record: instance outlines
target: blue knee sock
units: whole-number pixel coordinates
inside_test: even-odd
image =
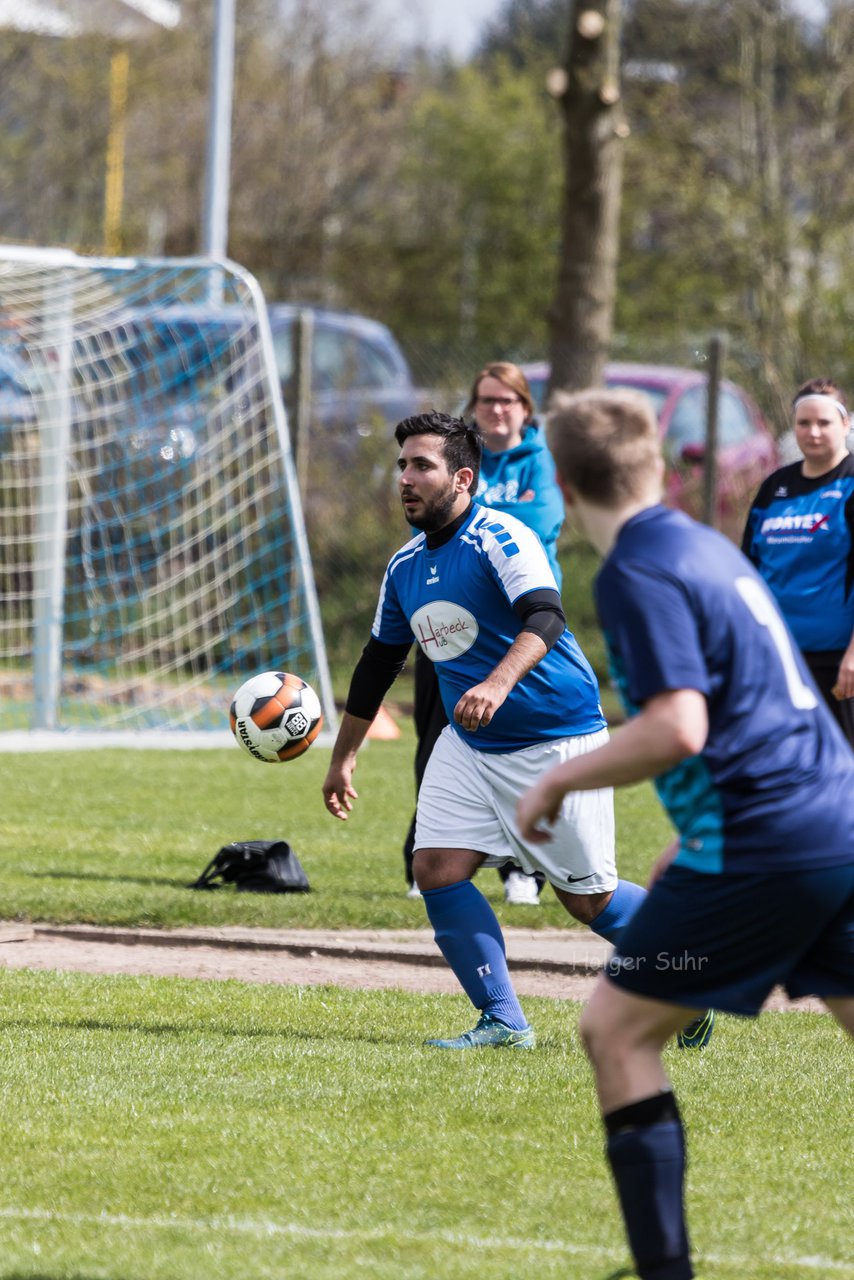
[[[616,1110],[603,1117],[607,1133],[607,1153],[614,1177],[629,1241],[639,1276],[646,1280],[690,1280],[694,1276],[684,1216],[683,1189],[685,1166],[685,1148],[682,1124],[673,1094],[666,1092]]]
[[[635,883],[620,879],[608,904],[589,924],[591,930],[611,942],[616,944],[623,929],[647,895],[647,891]]]
[[[499,923],[489,903],[471,881],[466,880],[441,888],[423,891],[424,902],[437,944],[473,1005],[513,1029],[525,1029],[528,1024],[515,993],[507,967],[504,943]]]

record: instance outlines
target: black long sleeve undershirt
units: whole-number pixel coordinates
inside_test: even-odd
[[[405,666],[411,643],[392,645],[384,643],[371,636],[367,643],[353,672],[346,704],[346,710],[350,715],[373,721],[387,692]],[[513,608],[522,625],[519,630],[536,634],[550,650],[563,633],[566,623],[559,592],[549,589],[539,589],[525,594],[516,601]]]

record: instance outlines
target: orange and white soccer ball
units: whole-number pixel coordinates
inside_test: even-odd
[[[269,671],[254,676],[241,685],[235,694],[230,707],[230,724],[237,742],[255,759],[272,763],[292,760],[304,753],[319,734],[322,724],[321,705],[316,693],[304,680],[293,674]]]

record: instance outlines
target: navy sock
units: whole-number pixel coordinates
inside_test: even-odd
[[[621,933],[647,895],[647,891],[635,883],[620,879],[608,905],[588,924],[592,931],[613,943],[617,942]]]
[[[471,881],[466,880],[441,888],[423,891],[424,904],[439,947],[473,1005],[514,1029],[525,1029],[528,1024],[515,993],[507,967],[504,942],[499,923],[487,900]]]
[[[673,1093],[665,1092],[609,1113],[604,1118],[607,1135],[607,1153],[616,1185],[629,1241],[639,1276],[644,1280],[690,1280],[694,1276],[684,1216],[683,1189],[686,1158],[682,1124]]]

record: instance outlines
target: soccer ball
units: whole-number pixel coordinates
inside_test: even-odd
[[[282,762],[291,760],[304,753],[319,734],[322,724],[321,704],[314,690],[300,678],[292,674],[271,671],[256,675],[240,686],[233,698],[230,709],[230,724],[236,740],[253,757],[264,762]]]

